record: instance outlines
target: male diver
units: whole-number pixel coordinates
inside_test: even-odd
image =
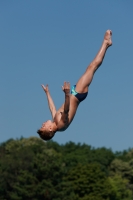
[[[64,82],[64,84],[62,87],[62,89],[65,94],[65,101],[63,105],[57,111],[52,99],[47,84],[46,86],[42,85],[42,87],[46,94],[50,111],[51,111],[52,117],[52,121],[50,120],[47,121],[42,124],[42,126],[37,132],[43,140],[49,140],[54,136],[57,131],[65,131],[68,127],[72,121],[74,117],[78,107],[81,101],[83,101],[87,96],[88,92],[88,88],[93,78],[94,74],[103,61],[106,51],[112,44],[112,42],[111,38],[112,34],[111,30],[107,30],[105,33],[102,45],[98,53],[94,59],[87,68],[85,72],[78,81],[72,88],[70,93],[70,83],[68,82]]]

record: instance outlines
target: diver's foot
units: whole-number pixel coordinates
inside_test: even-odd
[[[111,30],[107,30],[104,36],[104,43],[105,41],[108,47],[112,45],[112,39],[111,41],[112,31]]]

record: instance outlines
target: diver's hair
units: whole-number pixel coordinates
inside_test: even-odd
[[[46,141],[49,140],[54,136],[55,132],[51,131],[43,130],[45,131],[43,131],[39,129],[38,131],[37,129],[37,132],[42,139]]]

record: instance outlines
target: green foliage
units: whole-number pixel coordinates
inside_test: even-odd
[[[122,200],[120,199],[127,200],[132,200],[132,192],[128,187],[129,183],[128,185],[128,181],[127,179],[123,179],[120,175],[115,175],[114,177],[110,177],[108,178],[111,185],[112,190],[111,192],[110,199],[113,200]]]
[[[84,199],[95,199],[104,200],[108,199],[108,197],[110,193],[109,189],[110,185],[109,184],[106,176],[105,173],[102,172],[101,167],[100,165],[95,163],[96,164],[89,164],[85,165],[79,164],[75,167],[68,171],[67,175],[64,179],[64,181],[63,188],[66,193],[67,198],[69,199],[69,198],[68,194],[73,195],[71,194],[76,194],[75,199],[79,200]]]
[[[39,139],[30,138],[29,140],[25,139],[17,141],[12,141],[7,143],[5,147],[5,153],[2,157],[2,153],[1,155],[2,158],[0,162],[0,198],[13,199],[45,199],[54,199],[54,197],[58,196],[58,191],[57,193],[56,187],[60,184],[61,172],[62,167],[58,161],[58,156],[51,152],[46,148],[46,144]]]
[[[25,199],[38,200],[100,200],[129,200],[133,199],[133,152],[132,148],[127,151],[113,153],[110,149],[102,148],[95,149],[90,146],[85,144],[81,145],[80,143],[76,144],[72,142],[67,143],[64,145],[60,145],[54,141],[46,142],[37,138],[33,137],[28,139],[22,138],[15,140],[11,139],[5,142],[0,145],[0,200],[21,200]]]
[[[64,156],[64,161],[67,167],[69,168],[74,166],[78,164],[79,163],[85,164],[89,163],[93,163],[95,162],[101,164],[103,171],[104,169],[107,173],[107,169],[114,158],[114,154],[113,153],[110,149],[102,148],[95,149],[90,146],[89,146],[85,144],[81,145],[79,142],[77,145],[75,143],[71,142],[67,143],[66,144],[62,149],[62,153]]]
[[[116,173],[117,174],[123,177],[123,178],[127,178],[131,183],[133,179],[133,170],[132,163],[133,163],[131,159],[129,162],[125,162],[121,160],[117,159],[114,159],[110,166],[110,173],[113,177]]]

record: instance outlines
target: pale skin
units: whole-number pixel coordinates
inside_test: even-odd
[[[64,84],[62,87],[62,89],[65,95],[65,101],[61,107],[57,111],[49,91],[48,85],[44,86],[43,84],[42,87],[43,89],[46,94],[50,111],[51,111],[52,119],[53,120],[49,120],[43,123],[41,128],[39,129],[42,131],[48,130],[52,132],[61,131],[62,131],[66,130],[72,121],[75,115],[80,102],[79,101],[74,95],[70,94],[70,83],[68,82],[64,82]],[[111,38],[112,34],[111,30],[107,30],[105,33],[103,41],[101,47],[99,51],[94,59],[87,68],[85,72],[81,77],[76,84],[76,89],[75,87],[76,92],[80,93],[84,93],[88,92],[88,89],[91,82],[93,78],[94,74],[98,68],[101,64],[104,58],[106,51],[112,44]]]

